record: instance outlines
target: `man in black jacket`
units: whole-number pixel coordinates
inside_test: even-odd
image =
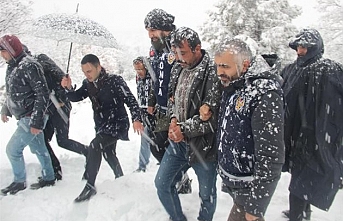
[[[51,146],[50,142],[55,132],[56,135],[56,140],[58,145],[63,148],[85,156],[87,156],[87,146],[69,138],[69,123],[70,113],[72,108],[71,104],[66,95],[66,91],[61,85],[60,83],[65,74],[59,66],[49,57],[45,54],[38,54],[33,57],[40,63],[43,68],[44,75],[47,82],[48,87],[50,94],[49,96],[50,98],[48,109],[49,118],[43,131],[44,133],[45,143],[49,152],[54,170],[56,180],[62,180],[62,169],[60,163]],[[26,45],[23,45],[24,50],[28,55],[32,55]]]
[[[88,149],[88,154],[86,162],[86,170],[83,177],[87,180],[87,184],[79,196],[74,201],[79,202],[89,200],[92,196],[96,194],[95,181],[101,162],[101,153],[112,169],[116,178],[123,176],[123,172],[116,154],[116,148],[117,140],[128,140],[129,120],[124,104],[128,106],[130,110],[132,119],[134,132],[141,133],[144,129],[141,123],[140,109],[136,100],[122,77],[115,75],[109,75],[101,65],[98,57],[92,54],[87,54],[81,61],[82,70],[86,78],[80,88],[74,91],[71,86],[72,84],[70,77],[64,77],[61,84],[64,88],[70,89],[67,95],[70,100],[74,102],[80,101],[89,97],[92,103],[92,107],[94,112],[93,116],[95,124],[96,136],[91,142]]]
[[[160,166],[155,178],[155,184],[159,198],[164,207],[168,213],[171,221],[183,221],[188,220],[183,213],[175,184],[185,172],[191,167],[195,170],[199,183],[199,194],[201,201],[198,220],[207,221],[211,221],[216,208],[216,199],[217,197],[216,186],[217,151],[215,147],[215,132],[217,124],[217,114],[220,98],[219,81],[216,75],[216,70],[213,61],[205,50],[201,49],[201,42],[197,33],[189,28],[182,27],[174,31],[171,36],[171,45],[177,61],[171,72],[169,110],[171,121],[168,132],[168,137],[171,142],[164,155]],[[208,105],[212,113],[211,118],[205,122],[199,118],[199,108],[204,104]]]
[[[262,221],[267,208],[273,195],[281,174],[281,169],[284,162],[283,117],[283,100],[281,86],[281,79],[276,70],[272,70],[267,62],[259,55],[253,57],[249,46],[243,41],[236,39],[231,39],[220,44],[215,54],[215,62],[217,66],[217,73],[224,87],[219,112],[217,138],[219,173],[223,181],[222,190],[229,193],[233,199],[234,203],[227,221]]]
[[[310,219],[310,204],[311,204],[323,210],[328,210],[332,203],[339,187],[343,179],[343,126],[342,122],[343,116],[343,69],[342,65],[331,60],[322,58],[324,51],[323,41],[318,31],[314,29],[302,29],[288,45],[297,52],[298,56],[295,62],[287,66],[283,69],[281,74],[284,79],[283,87],[286,105],[285,114],[285,131],[286,161],[284,167],[284,171],[288,171],[292,174],[289,189],[290,193],[289,197],[290,211],[284,211],[291,221],[301,221],[303,218]],[[306,212],[304,217],[303,211]]]
[[[37,183],[31,185],[31,189],[37,189],[46,186],[54,185],[55,179],[50,157],[47,149],[44,143],[44,135],[42,132],[45,126],[48,117],[46,114],[47,103],[49,99],[49,94],[47,85],[41,65],[31,57],[26,55],[19,39],[13,35],[6,35],[0,38],[0,47],[1,55],[8,64],[6,72],[6,100],[1,110],[1,121],[8,122],[8,116],[14,116],[18,121],[18,127],[9,141],[6,147],[6,153],[11,163],[14,176],[14,181],[8,187],[1,190],[1,194],[14,194],[26,188],[26,180],[25,163],[23,155],[24,148],[28,145],[32,153],[36,154],[42,168],[42,179]]]

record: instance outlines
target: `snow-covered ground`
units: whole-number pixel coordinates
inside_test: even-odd
[[[156,160],[151,157],[151,162],[146,173],[132,173],[138,166],[138,158],[140,142],[140,137],[130,129],[130,141],[119,141],[117,147],[117,153],[125,175],[115,180],[112,171],[105,161],[103,161],[96,181],[97,193],[90,201],[76,204],[73,201],[83,189],[86,181],[80,181],[84,170],[85,157],[81,156],[58,147],[55,140],[51,142],[56,154],[59,158],[63,169],[63,180],[57,182],[55,186],[34,190],[27,189],[14,195],[0,196],[0,221],[96,221],[100,220],[105,221],[168,221],[168,216],[158,199],[153,181],[157,170]],[[73,109],[71,118],[70,137],[86,144],[93,138],[94,134],[91,104],[87,101],[73,104]],[[12,177],[11,167],[6,155],[6,144],[16,127],[16,120],[12,119],[7,124],[0,123],[0,187],[3,188],[12,182]],[[265,219],[271,221],[286,221],[287,219],[282,217],[281,211],[288,208],[288,192],[289,174],[283,174],[268,210]],[[192,194],[180,196],[184,212],[189,220],[196,220],[199,208],[198,185],[194,171],[190,169],[190,176],[193,180],[192,186],[193,190]],[[313,208],[312,221],[341,221],[343,216],[343,189],[338,193],[329,213]],[[233,202],[229,195],[220,191],[221,180],[218,176],[217,186],[218,190],[218,196],[217,209],[213,221],[226,220]],[[28,185],[35,182],[40,173],[40,167],[37,159],[27,147],[24,152],[26,163]],[[127,82],[135,94],[135,81]]]

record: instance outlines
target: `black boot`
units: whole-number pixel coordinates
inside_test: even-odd
[[[303,220],[311,220],[311,212],[313,211],[309,210],[308,211],[304,211],[303,214]],[[290,218],[290,211],[288,210],[284,210],[286,211],[282,211],[282,212],[286,218]]]
[[[177,183],[177,192],[180,194],[188,194],[192,193],[192,188],[191,186],[192,180],[188,178],[188,175],[187,178]]]
[[[82,202],[88,200],[94,195],[97,193],[97,192],[94,186],[91,185],[87,183],[85,187],[78,197],[74,200],[75,203]]]
[[[30,189],[36,190],[37,189],[42,188],[46,186],[53,186],[55,183],[55,179],[53,180],[47,180],[39,179],[37,183],[34,183],[30,185]]]
[[[1,193],[4,195],[7,195],[9,193],[13,195],[14,194],[15,194],[20,191],[26,189],[26,182],[12,182],[9,186],[3,189],[1,189]]]
[[[54,174],[57,181],[60,180],[62,180],[62,170],[60,165],[57,166],[53,168],[54,170]]]
[[[55,173],[55,177],[57,181],[62,180],[62,170],[58,170],[56,171],[55,171],[54,175]]]

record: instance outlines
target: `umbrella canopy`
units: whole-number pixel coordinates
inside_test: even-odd
[[[118,49],[118,45],[115,39],[111,33],[103,26],[94,21],[82,16],[75,14],[49,14],[40,17],[35,20],[30,29],[30,33],[35,36],[38,37],[51,39],[59,41],[64,41],[88,45],[93,45],[105,47],[116,48]]]

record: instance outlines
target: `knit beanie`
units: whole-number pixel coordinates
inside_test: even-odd
[[[175,25],[173,24],[174,20],[174,16],[168,13],[161,9],[153,9],[153,10],[149,12],[146,16],[144,21],[145,27],[146,28],[150,28],[165,31],[171,31],[175,29]]]
[[[23,51],[22,43],[20,41],[16,36],[12,35],[4,35],[4,36],[0,38],[0,50],[6,50],[11,56],[15,58],[19,56]]]

